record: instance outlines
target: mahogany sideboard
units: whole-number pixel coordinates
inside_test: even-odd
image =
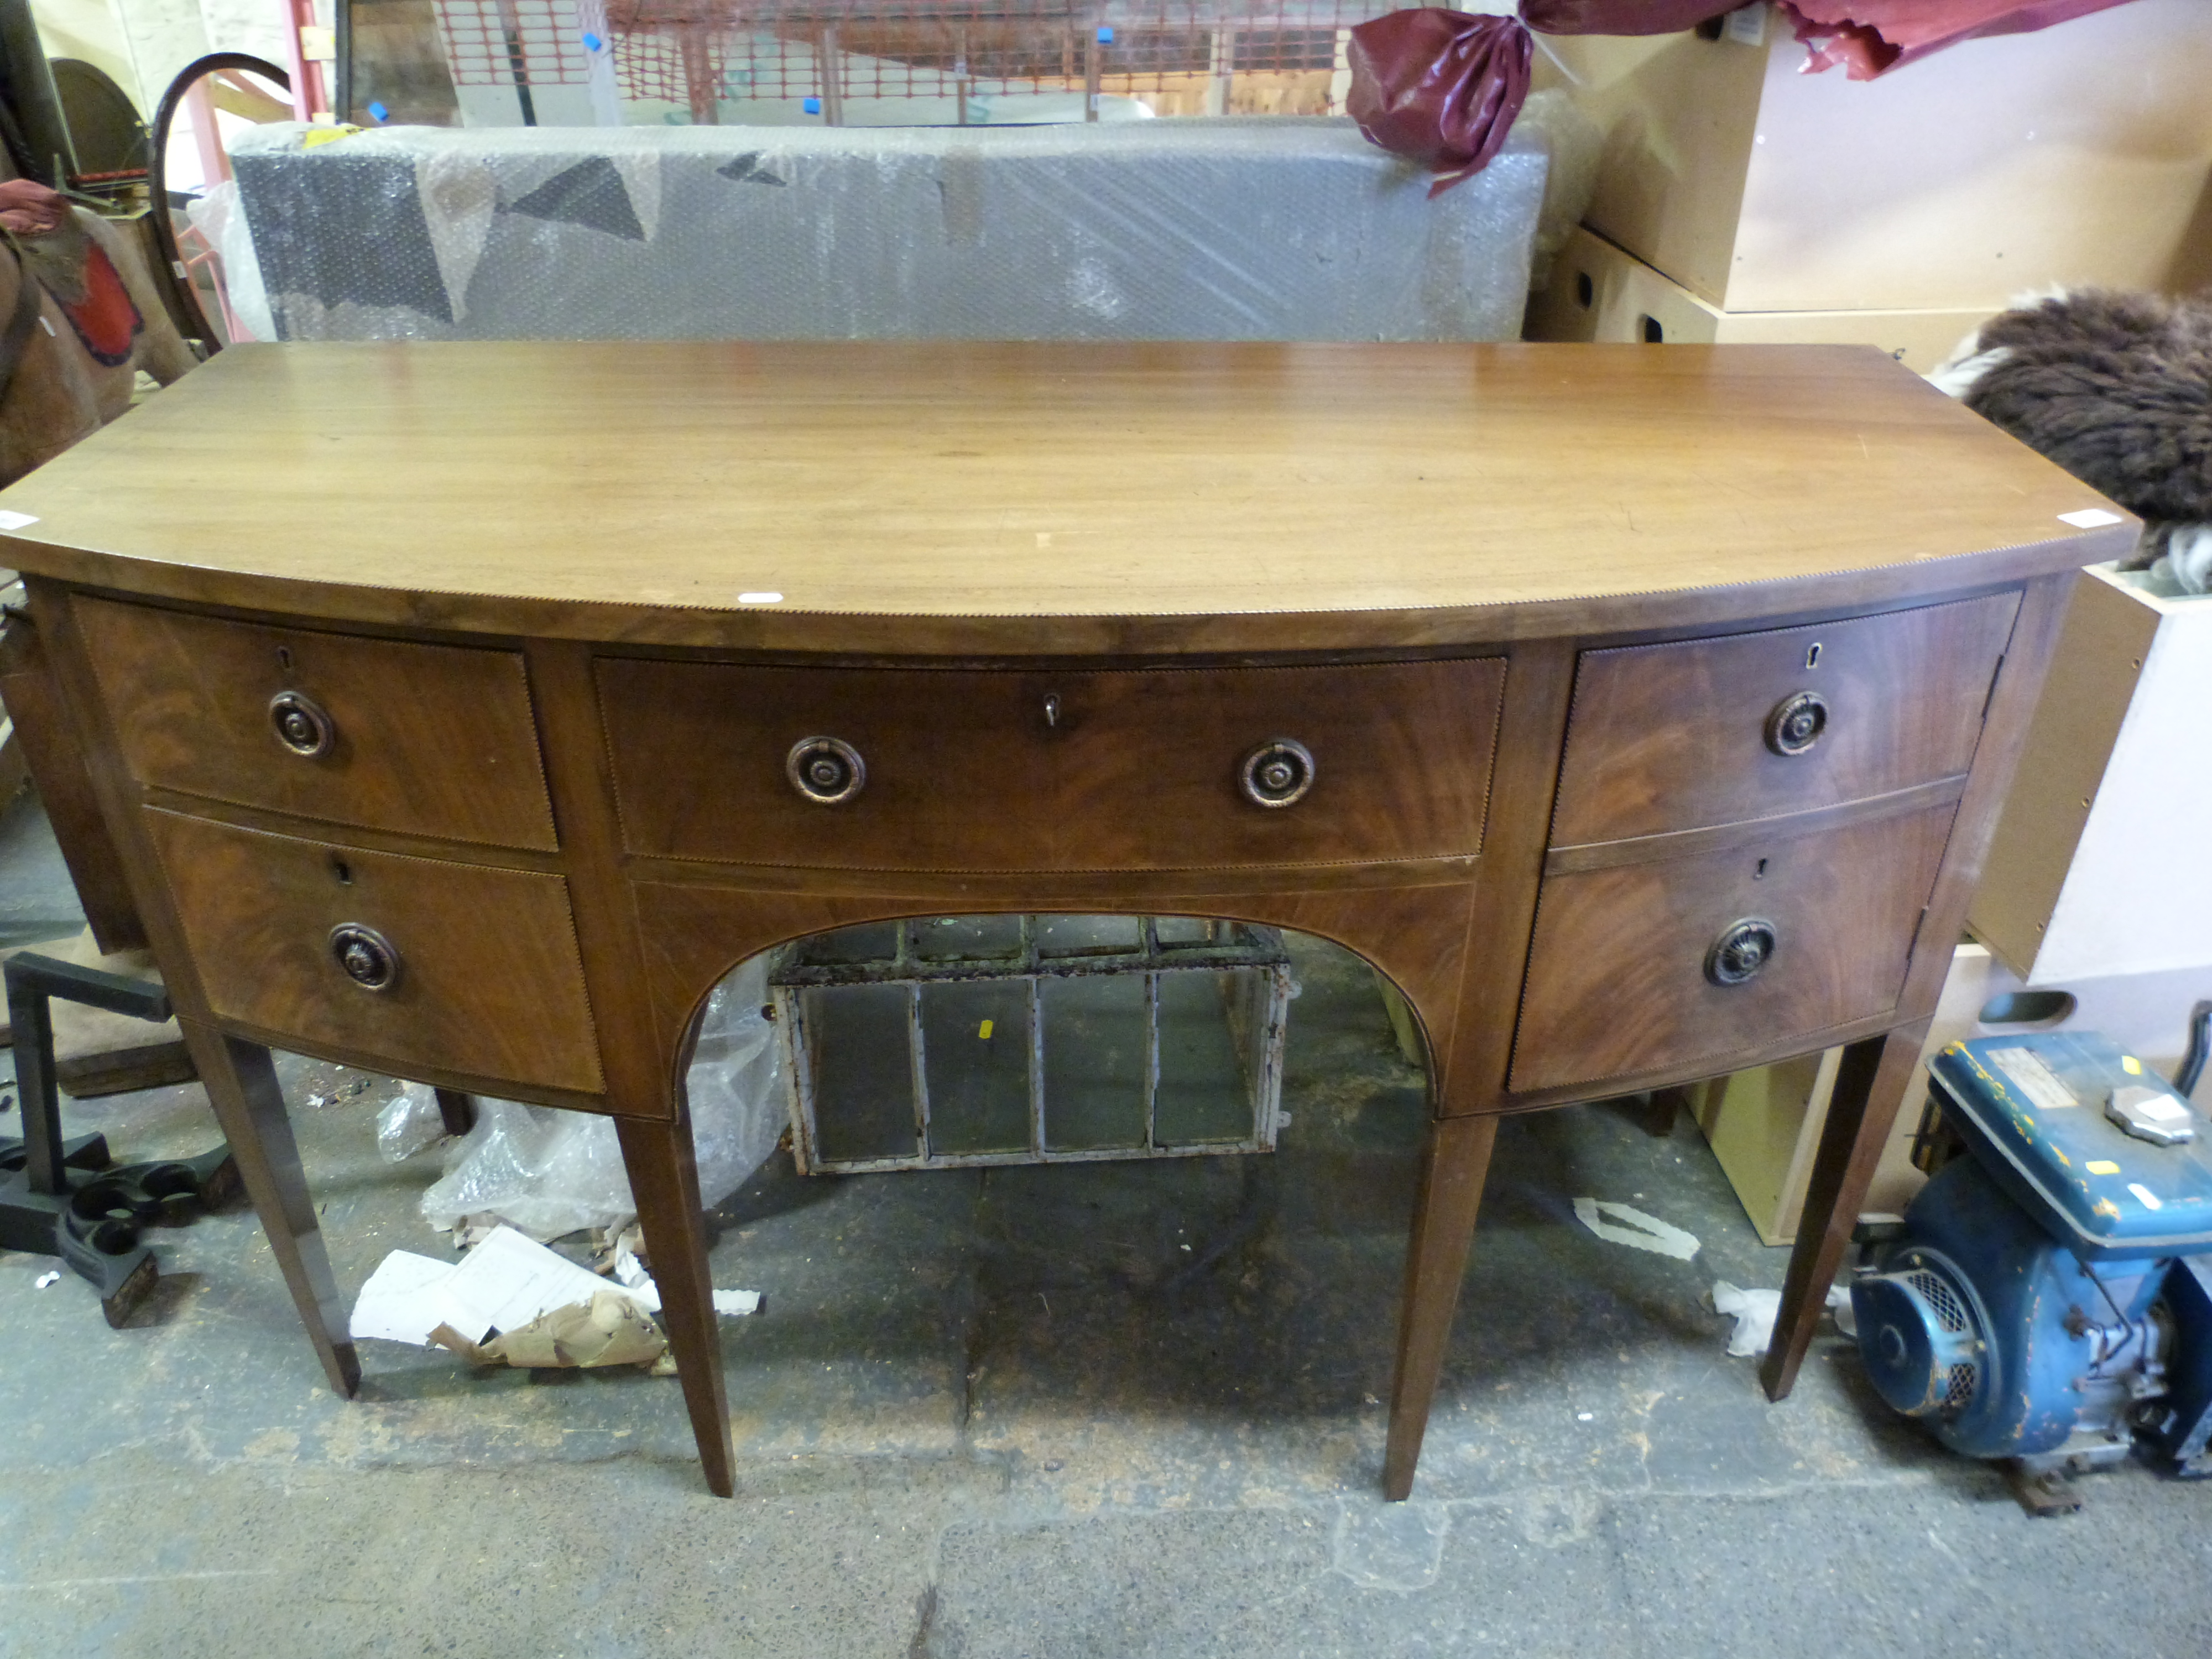
[[[1409,1243],[1384,1481],[1395,1498],[1411,1485],[1499,1115],[1658,1086],[1846,1044],[1764,1382],[1788,1392],[1912,1067],[2077,566],[2125,552],[2136,528],[2090,491],[1877,353],[1856,348],[1377,345],[743,344],[659,343],[241,346],[3,493],[0,558],[27,573],[33,642],[82,750],[86,822],[104,836],[316,1352],[342,1393],[360,1376],[267,1045],[435,1084],[615,1116],[708,1486],[731,1492],[732,1447],[682,1075],[704,998],[734,963],[777,942],[848,923],[946,912],[1135,910],[1249,919],[1325,935],[1367,957],[1404,992],[1427,1046],[1433,1114]]]

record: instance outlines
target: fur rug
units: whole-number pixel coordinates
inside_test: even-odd
[[[1931,379],[1974,410],[2146,520],[2146,534],[2129,568],[2144,568],[2163,556],[2182,586],[2197,592],[2212,588],[2212,296],[2175,301],[2151,295],[2085,289],[2005,312],[1986,324]]]

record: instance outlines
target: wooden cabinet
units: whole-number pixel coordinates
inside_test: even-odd
[[[25,571],[32,616],[185,1036],[331,1386],[350,1393],[360,1373],[264,1044],[614,1117],[708,1485],[732,1492],[733,1453],[690,1129],[679,1090],[700,1009],[732,966],[782,939],[896,917],[1053,911],[1231,917],[1323,935],[1360,952],[1404,992],[1431,1066],[1431,1134],[1412,1211],[1383,1490],[1408,1492],[1502,1115],[1842,1047],[1814,1189],[1763,1377],[1787,1393],[1912,1066],[2076,566],[2130,546],[2134,526],[2075,528],[2097,496],[1881,356],[1834,349],[509,343],[235,348],[0,495],[0,556]],[[332,524],[380,526],[373,560],[328,534]]]
[[[596,669],[627,848],[636,854],[724,862],[882,869],[1032,871],[1270,866],[1474,856],[1480,850],[1504,674],[1503,658],[1344,666],[1060,672],[805,669],[613,658]],[[800,775],[810,754],[825,768],[818,785]]]
[[[141,784],[336,823],[516,848],[550,849],[556,844],[522,658],[512,651],[364,637],[293,626],[269,626],[92,599],[79,610],[125,759]]]

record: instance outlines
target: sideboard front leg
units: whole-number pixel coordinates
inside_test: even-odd
[[[687,1113],[673,1121],[617,1117],[616,1126],[662,1306],[660,1316],[674,1355],[708,1488],[718,1497],[733,1496],[733,1449],[693,1143]]]
[[[349,1321],[330,1266],[286,1108],[268,1049],[187,1019],[179,1019],[182,1034],[303,1324],[333,1389],[341,1397],[352,1397],[360,1383],[360,1365],[349,1334]]]
[[[1826,1291],[1836,1277],[1905,1091],[1914,1077],[1929,1022],[1924,1021],[1846,1046],[1835,1083],[1770,1345],[1759,1376],[1770,1400],[1778,1401],[1789,1395],[1826,1304]]]
[[[1385,1498],[1400,1502],[1409,1494],[1471,1245],[1486,1171],[1497,1132],[1496,1115],[1437,1118],[1431,1126],[1409,1241],[1384,1473]]]

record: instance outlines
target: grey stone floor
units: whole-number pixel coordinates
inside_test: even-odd
[[[2072,1521],[2027,1521],[1989,1470],[1948,1456],[1878,1407],[1841,1338],[1823,1337],[1792,1400],[1770,1407],[1699,1295],[1713,1279],[1778,1285],[1784,1254],[1760,1247],[1692,1125],[1654,1140],[1626,1105],[1578,1107],[1505,1125],[1415,1498],[1394,1507],[1376,1497],[1394,1310],[1421,1120],[1420,1079],[1398,1058],[1365,970],[1312,944],[1300,946],[1284,1148],[1272,1158],[803,1181],[779,1158],[720,1209],[716,1282],[764,1291],[763,1312],[723,1326],[739,1467],[735,1502],[704,1494],[676,1383],[632,1374],[474,1373],[444,1353],[366,1343],[361,1400],[327,1394],[250,1213],[228,1212],[156,1234],[164,1279],[143,1326],[111,1332],[82,1283],[34,1287],[47,1260],[0,1252],[0,1653],[32,1655],[822,1655],[890,1659],[1213,1655],[1790,1656],[1993,1655],[2197,1659],[2212,1651],[2212,1493],[2131,1466],[2092,1480],[2090,1509]],[[440,1154],[387,1165],[373,1144],[380,1079],[319,1110],[304,1103],[362,1079],[291,1059],[283,1069],[339,1278],[349,1296],[388,1249],[443,1249],[415,1207]],[[0,819],[0,929],[17,939],[68,923],[70,896],[33,804]],[[198,1150],[215,1133],[196,1085],[71,1107],[71,1129],[102,1128],[129,1158]],[[1637,1204],[1704,1241],[1686,1264],[1599,1242],[1571,1218],[1579,1194]]]

